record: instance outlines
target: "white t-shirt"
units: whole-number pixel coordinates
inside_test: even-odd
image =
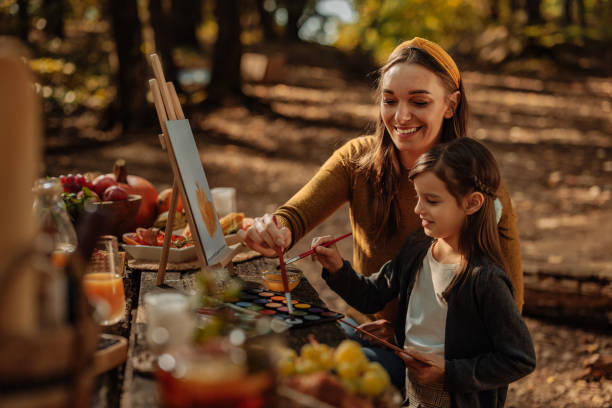
[[[433,244],[428,250],[415,282],[408,304],[405,329],[405,346],[420,351],[444,355],[445,332],[445,325],[448,306],[442,295],[452,280],[458,268],[458,264],[442,264],[436,261],[432,255]]]

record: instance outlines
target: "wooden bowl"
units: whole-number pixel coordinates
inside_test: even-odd
[[[119,236],[126,232],[134,231],[134,219],[138,212],[142,199],[142,195],[130,194],[126,200],[114,201],[105,201],[93,203],[98,213],[104,216],[105,220],[101,233],[102,235],[109,234]]]

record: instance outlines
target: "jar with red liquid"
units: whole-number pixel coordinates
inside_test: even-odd
[[[268,353],[275,348],[261,339],[247,340],[241,330],[237,329],[228,335],[211,340],[202,345],[193,345],[170,349],[158,357],[156,375],[160,392],[161,406],[168,408],[194,408],[198,407],[217,408],[261,408],[273,406],[276,378]]]

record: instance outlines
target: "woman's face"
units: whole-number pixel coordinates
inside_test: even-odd
[[[455,92],[449,97],[439,77],[431,71],[418,64],[410,63],[398,63],[391,67],[382,78],[381,116],[386,128],[399,152],[402,163],[405,168],[410,168],[418,156],[429,150],[438,142],[444,118],[449,118],[453,116],[459,93]]]

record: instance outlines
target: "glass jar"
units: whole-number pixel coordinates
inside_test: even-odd
[[[63,201],[62,196],[63,188],[59,179],[54,177],[49,178],[42,178],[36,181],[33,188],[35,194],[34,211],[39,224],[40,230],[51,237],[52,241],[52,256],[53,262],[59,266],[65,266],[66,259],[75,251],[78,243],[76,231],[70,219]]]

